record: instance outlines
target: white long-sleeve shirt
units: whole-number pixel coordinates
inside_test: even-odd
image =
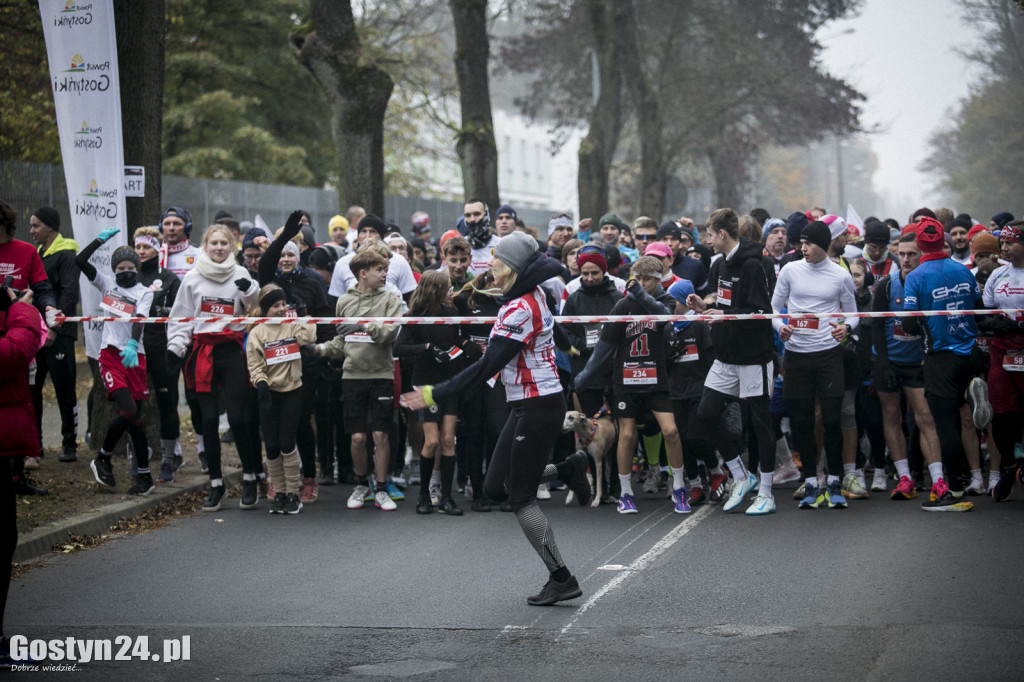
[[[827,258],[820,262],[812,264],[803,259],[789,263],[780,270],[772,300],[773,311],[780,314],[784,308],[792,315],[841,312],[856,313],[855,289],[851,275],[841,266]],[[788,323],[794,327],[794,333],[786,343],[786,350],[805,353],[827,350],[840,344],[830,335],[834,327],[829,322],[844,323],[840,317],[799,322],[792,320]],[[774,318],[773,325],[777,332],[786,323],[780,318]],[[844,321],[854,329],[858,324],[859,318],[852,317]]]

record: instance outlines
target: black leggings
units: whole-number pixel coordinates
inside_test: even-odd
[[[736,415],[737,418],[726,418],[726,407],[728,402],[737,402],[736,398],[705,386],[697,411],[698,420],[705,437],[713,437],[726,463],[740,456],[743,436],[743,419]],[[741,404],[746,403],[745,411],[757,446],[757,462],[761,470],[767,474],[775,470],[775,441],[771,415],[769,411],[769,394],[737,400]]]
[[[262,468],[251,442],[250,417],[251,407],[247,410],[247,402],[255,391],[247,387],[248,377],[246,362],[241,347],[233,343],[221,343],[213,346],[212,357],[213,375],[211,381],[212,392],[195,393],[202,415],[202,432],[209,435],[204,438],[210,480],[222,478],[221,445],[218,435],[220,406],[226,408],[229,423],[244,473],[258,473]],[[225,399],[220,401],[222,394]]]
[[[695,479],[699,477],[699,468],[698,461],[703,461],[708,470],[713,469],[716,462],[714,451],[704,429],[701,428],[697,409],[699,402],[696,398],[672,401],[675,420],[682,439],[682,448],[685,472],[688,479]]]
[[[260,423],[268,458],[275,459],[281,454],[293,452],[296,447],[296,432],[303,406],[302,387],[294,390],[286,392],[271,391],[271,407],[267,409],[260,408]]]
[[[147,370],[155,389],[155,397],[160,420],[160,438],[164,440],[173,440],[178,438],[180,433],[180,421],[178,413],[179,390],[178,385],[178,372],[169,372],[166,363],[166,346],[158,347],[154,343],[146,346],[147,364]]]
[[[554,475],[545,479],[545,470],[555,442],[560,433],[566,409],[564,394],[560,392],[552,395],[512,402],[510,414],[498,439],[484,483],[485,493],[492,500],[509,500],[524,533],[551,573],[564,566],[547,519],[536,502],[536,493],[540,483],[554,479]]]
[[[42,390],[47,373],[51,376],[59,409],[61,421],[62,447],[69,448],[76,448],[78,415],[77,408],[75,344],[75,338],[62,335],[58,335],[51,346],[42,348],[36,356],[37,367],[34,384],[31,388],[38,429],[40,436],[40,449],[42,449],[42,429],[43,407]]]
[[[106,453],[112,453],[121,437],[127,431],[131,439],[134,452],[139,469],[149,469],[149,454],[147,440],[141,417],[142,402],[133,400],[128,388],[119,388],[114,391],[112,397],[118,408],[118,416],[112,420],[102,444],[102,450]]]
[[[815,427],[815,398],[808,398],[790,399],[792,430],[795,448],[800,454],[803,478],[808,479],[817,478],[818,449],[814,431]],[[826,455],[827,471],[829,475],[842,477],[843,471],[842,451],[843,447],[843,436],[841,426],[842,395],[837,397],[822,397],[818,399],[821,411],[824,447]]]

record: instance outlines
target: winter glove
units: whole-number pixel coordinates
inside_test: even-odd
[[[245,293],[249,291],[253,284],[252,280],[248,278],[240,278],[236,280],[235,279],[234,283],[240,292]]]
[[[300,220],[302,219],[303,215],[302,211],[296,210],[290,214],[286,222],[281,236],[287,240],[291,239],[300,233],[301,229]]]
[[[630,278],[626,286],[626,292],[634,298],[641,299],[646,292],[638,279]]]
[[[316,349],[315,345],[304,345],[300,347],[300,354],[303,360],[311,360],[315,359],[319,357]]]
[[[57,322],[57,316],[61,314],[61,310],[53,309],[46,309],[45,316],[45,321],[48,328],[55,328],[59,326]]]
[[[1004,335],[1014,333],[1022,330],[1021,323],[1020,323],[1009,318],[1004,315],[993,315],[990,319],[989,327],[994,333]]]
[[[272,409],[272,402],[271,391],[266,381],[259,381],[256,387],[258,392],[258,402],[260,410],[264,411],[268,411]]]
[[[430,350],[436,362],[442,364],[447,364],[452,359],[446,350],[430,343]]]
[[[120,352],[122,363],[125,368],[133,368],[138,367],[138,341],[135,339],[130,339],[125,346]]]
[[[114,236],[120,233],[119,229],[115,227],[104,228],[98,235],[97,238],[101,243],[105,243]]]
[[[338,336],[344,336],[355,333],[361,331],[360,325],[354,324],[340,324],[336,326],[336,332]]]

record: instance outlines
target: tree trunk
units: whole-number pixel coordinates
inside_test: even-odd
[[[631,2],[621,2],[625,7],[624,20],[616,26],[622,42],[620,63],[625,81],[637,111],[637,125],[641,151],[640,213],[659,221],[663,212],[667,170],[663,142],[663,124],[661,103],[656,90],[651,83],[644,67],[644,51],[641,45],[641,34],[636,23],[636,14]]]
[[[164,70],[164,42],[165,0],[148,0],[144,2],[134,2],[130,0],[114,0],[121,102],[124,158],[125,165],[142,165],[145,170],[145,197],[126,197],[126,220],[130,244],[136,227],[155,223],[161,213],[161,149]]]
[[[312,30],[307,33],[294,32],[288,37],[294,56],[309,70],[317,81],[327,100],[338,171],[339,213],[352,204],[363,205],[369,212],[384,216],[384,175],[383,130],[385,111],[395,83],[390,76],[366,56],[361,48],[350,3],[334,0],[310,0]]]
[[[618,41],[615,36],[617,26],[622,20],[623,4],[604,0],[587,0],[587,10],[593,34],[593,43],[599,71],[599,93],[590,118],[590,128],[587,135],[580,143],[578,154],[579,163],[578,180],[580,218],[590,217],[596,220],[609,211],[610,199],[610,173],[622,126],[622,98],[621,86],[622,76],[618,62]]]
[[[487,33],[487,0],[450,0],[449,4],[453,19],[456,41],[454,58],[460,94],[461,126],[457,134],[456,149],[460,162],[466,199],[474,198],[481,199],[494,211],[500,204],[497,166],[498,162],[489,91],[489,39]]]
[[[740,207],[743,187],[747,179],[742,169],[742,161],[738,164],[738,158],[728,144],[720,144],[709,148],[707,154],[711,167],[716,186],[715,195],[717,207],[730,207],[740,213],[744,213]]]

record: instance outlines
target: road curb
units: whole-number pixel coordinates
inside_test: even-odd
[[[150,495],[108,505],[35,530],[20,536],[12,561],[16,563],[27,563],[43,557],[53,552],[54,545],[64,541],[71,535],[95,535],[104,532],[119,520],[136,516],[162,503],[190,492],[207,488],[209,477],[200,473],[188,477],[180,482],[159,484],[154,492]],[[241,482],[242,469],[225,468],[223,478],[228,487]]]

